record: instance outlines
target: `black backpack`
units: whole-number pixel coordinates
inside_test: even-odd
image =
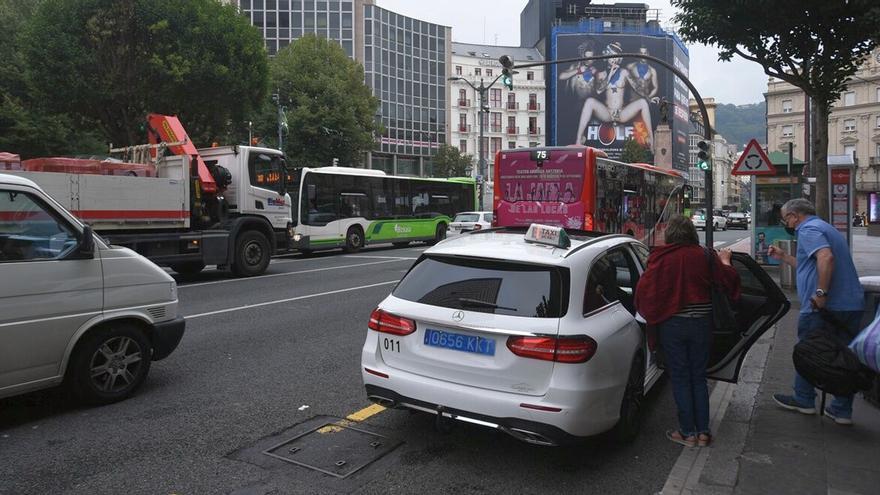
[[[875,373],[860,362],[854,353],[849,349],[845,330],[829,313],[823,312],[822,316],[827,325],[814,331],[806,338],[795,345],[793,353],[793,362],[798,373],[817,388],[837,396],[846,396],[871,388]]]

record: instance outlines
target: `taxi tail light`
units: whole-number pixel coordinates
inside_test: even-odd
[[[475,224],[474,227],[475,232],[476,230],[480,230],[482,227],[482,225],[480,224]]]
[[[591,338],[586,336],[578,337],[539,337],[513,336],[507,339],[507,348],[514,354],[521,357],[564,363],[583,363],[591,359],[597,350],[597,343]]]
[[[416,330],[416,326],[415,321],[410,319],[391,314],[376,307],[371,314],[369,319],[368,328],[377,332],[386,333],[403,336],[411,334]]]

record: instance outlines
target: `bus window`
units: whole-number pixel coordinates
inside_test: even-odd
[[[340,218],[371,218],[370,207],[370,201],[366,194],[362,193],[341,192],[340,195],[340,201],[341,205],[340,212]]]
[[[394,202],[393,206],[394,216],[398,218],[409,218],[413,216],[413,210],[410,192],[410,182],[398,181],[392,185],[394,194],[393,198]]]
[[[309,225],[322,226],[337,219],[338,215],[336,205],[336,196],[333,182],[335,177],[328,175],[311,173],[306,175],[305,183],[308,191],[308,204],[304,214],[307,220],[305,223]]]

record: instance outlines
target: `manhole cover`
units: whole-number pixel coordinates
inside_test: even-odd
[[[337,423],[326,423],[320,426],[275,445],[262,452],[264,454],[280,460],[318,471],[339,478],[345,478],[380,458],[398,446],[401,442],[385,436]]]

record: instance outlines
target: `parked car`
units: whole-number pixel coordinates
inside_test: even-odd
[[[456,420],[493,428],[532,444],[561,445],[613,429],[620,440],[630,440],[638,434],[643,397],[661,376],[655,340],[638,320],[634,308],[634,289],[646,266],[649,247],[631,237],[532,225],[528,230],[512,228],[482,230],[448,240],[428,249],[370,316],[362,357],[362,376],[368,398],[387,407],[404,408],[436,415],[438,426]],[[736,310],[741,332],[715,335],[707,374],[713,379],[736,382],[743,358],[752,344],[789,309],[789,302],[771,278],[747,254],[733,253],[733,265],[748,281]]]
[[[731,229],[736,228],[740,228],[746,230],[749,226],[749,220],[745,213],[737,212],[732,212],[727,215],[726,221],[726,227]]]
[[[493,212],[479,211],[463,212],[457,214],[449,226],[449,230],[451,234],[473,231],[491,227],[493,216]]]
[[[85,402],[101,404],[122,400],[135,392],[146,379],[151,363],[167,357],[177,346],[184,332],[186,322],[178,313],[177,285],[172,277],[149,260],[129,249],[108,245],[33,182],[21,177],[0,173],[0,279],[7,281],[0,286],[0,398],[66,383]]]
[[[704,230],[706,226],[705,222],[706,216],[706,210],[702,209],[697,209],[692,215],[691,219],[697,229]],[[727,230],[727,218],[722,214],[721,210],[716,210],[713,216],[713,222],[714,230]]]

